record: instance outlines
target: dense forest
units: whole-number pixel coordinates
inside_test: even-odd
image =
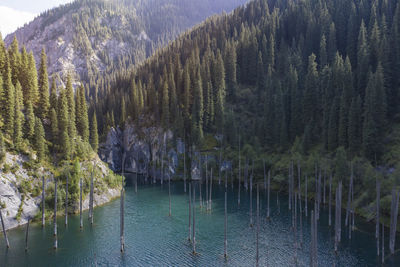
[[[98,141],[96,118],[92,119],[91,135],[89,128],[88,108],[83,85],[77,88],[75,94],[72,84],[71,76],[66,79],[66,88],[58,88],[55,77],[49,79],[47,71],[47,57],[43,49],[38,71],[32,52],[28,53],[24,47],[20,50],[16,37],[11,46],[7,49],[0,36],[0,101],[1,105],[0,122],[0,143],[3,157],[6,146],[3,141],[6,140],[7,150],[28,154],[29,148],[34,148],[39,162],[47,161],[56,164],[63,160],[71,160],[76,158],[85,159],[89,157],[92,150],[97,151]],[[88,144],[90,139],[92,147]]]
[[[237,151],[240,145],[245,156],[255,161],[261,174],[261,158],[267,159],[270,167],[278,173],[286,174],[289,160],[301,160],[308,168],[308,173],[314,173],[314,164],[335,175],[335,183],[350,177],[350,160],[353,160],[359,186],[356,190],[363,195],[356,201],[362,205],[368,204],[373,200],[364,189],[374,192],[376,177],[385,177],[385,194],[389,194],[392,185],[396,183],[396,166],[399,156],[397,150],[398,130],[400,71],[400,4],[395,0],[315,0],[291,1],[255,0],[229,14],[213,17],[180,37],[132,72],[121,71],[109,77],[100,85],[90,87],[91,110],[97,114],[100,134],[104,137],[110,127],[121,126],[128,120],[139,122],[142,117],[173,131],[190,145],[195,145],[205,151],[209,150],[217,143],[215,135],[223,135],[224,157],[234,160],[237,167]]]

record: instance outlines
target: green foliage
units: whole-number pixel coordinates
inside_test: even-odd
[[[43,47],[41,54],[38,83],[39,91],[39,97],[37,111],[38,117],[43,120],[47,118],[48,118],[48,114],[50,106],[49,97],[49,84],[48,80],[47,63],[47,57],[44,49]]]
[[[35,123],[35,135],[34,146],[37,153],[37,155],[38,161],[42,161],[44,159],[45,155],[45,135],[43,125],[40,119],[38,118],[36,118]]]

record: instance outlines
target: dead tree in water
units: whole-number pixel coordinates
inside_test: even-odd
[[[28,242],[29,230],[30,218],[28,218],[27,223],[26,231],[25,242],[25,251],[29,250],[28,249]]]
[[[326,202],[326,169],[324,170],[323,181],[323,203],[325,206]]]
[[[253,227],[253,223],[252,210],[253,212],[252,207],[253,209],[252,204],[253,204],[252,201],[252,190],[253,174],[253,170],[252,173],[250,176],[250,227]]]
[[[308,204],[307,206],[308,201],[308,197],[307,192],[308,194],[307,190],[308,192],[308,177],[306,174],[305,179],[305,214],[306,218],[308,215]]]
[[[93,224],[94,216],[94,209],[93,205],[94,199],[94,184],[93,171],[91,174],[90,195],[89,202],[89,215],[90,223]]]
[[[338,244],[340,243],[341,239],[341,209],[342,189],[342,182],[339,182],[339,185],[336,191],[336,202],[335,229],[335,252],[337,252],[338,248]]]
[[[394,188],[392,191],[391,216],[390,231],[390,236],[389,245],[390,253],[393,255],[395,251],[395,242],[397,223],[398,212],[399,200],[399,194]]]
[[[192,185],[190,181],[189,186],[189,211],[188,218],[189,216],[188,225],[189,234],[188,237],[188,241],[191,241],[191,200],[192,202],[191,197],[191,191]]]
[[[331,226],[331,209],[332,193],[332,174],[330,174],[329,183],[329,203],[328,214],[329,212],[328,217],[329,217],[328,220],[328,225]]]
[[[206,200],[205,202],[206,206],[206,210],[207,212],[209,207],[208,203],[209,199],[208,192],[209,188],[208,187],[208,171],[207,154],[206,157],[206,172],[205,176],[206,188],[205,186],[206,192]]]
[[[213,170],[211,167],[210,181],[210,185],[209,200],[209,209],[211,212],[212,208],[212,193],[213,177]]]
[[[200,174],[199,187],[199,201],[200,209],[204,208],[203,207],[202,192],[202,179],[203,181],[201,166],[201,154],[199,157],[199,170]]]
[[[267,186],[266,171],[265,165],[265,161],[263,158],[263,177],[264,181],[263,179],[264,183],[264,196],[266,199],[267,195]]]
[[[293,229],[294,239],[294,261],[296,264],[297,260],[297,194],[295,191],[294,196],[294,225]]]
[[[186,144],[184,139],[184,191],[186,194]]]
[[[232,164],[230,169],[231,173],[231,186],[233,192],[234,186],[234,181],[233,170],[233,166]]]
[[[244,187],[247,193],[248,189],[248,162],[247,158],[245,158],[245,162],[244,177]]]
[[[301,202],[302,202],[301,198],[301,194],[298,194],[299,206],[299,210],[300,226],[300,237],[299,244],[300,242],[300,247],[302,247],[303,243],[303,231],[302,214],[302,207]]]
[[[6,243],[7,248],[9,248],[10,247],[9,242],[7,235],[5,226],[3,217],[1,209],[0,210],[0,216],[2,227],[3,233]]]
[[[269,169],[268,174],[268,180],[267,184],[268,188],[267,193],[267,218],[270,218],[270,182],[271,174]]]
[[[195,211],[196,207],[195,196],[195,184],[193,184],[193,236],[192,240],[193,248],[193,254],[196,254],[196,247],[195,230]]]
[[[349,220],[349,215],[351,207],[351,195],[353,183],[353,168],[351,165],[351,175],[349,183],[348,194],[348,198],[346,210],[345,225],[346,226],[348,226]],[[350,225],[351,223],[351,216],[350,218]]]
[[[317,220],[315,216],[315,212],[313,211],[311,211],[311,237],[310,256],[310,266],[314,267],[318,266],[318,261],[317,254],[318,250],[317,239]]]
[[[225,215],[224,230],[224,255],[225,261],[227,258],[227,188],[225,188],[225,201],[224,210]]]
[[[45,178],[46,177],[42,176],[42,227],[46,226],[45,225]]]
[[[238,206],[240,206],[240,197],[241,181],[241,167],[240,150],[240,134],[239,136],[239,147],[238,162],[239,160],[238,167]]]
[[[221,183],[221,175],[222,161],[221,149],[220,147],[219,156],[219,186]]]
[[[57,180],[55,177],[54,181],[55,180],[54,203],[54,222],[53,220],[54,226],[54,234],[53,234],[55,239],[54,242],[54,249],[57,249],[58,245],[57,236]]]
[[[380,183],[377,178],[376,181],[376,190],[377,194],[376,205],[376,231],[375,235],[377,242],[377,254],[379,257],[379,244],[380,224],[379,220],[380,221],[379,217],[380,213]]]
[[[257,203],[256,220],[256,266],[259,266],[259,227],[260,229],[259,220],[259,212],[260,208],[259,199],[259,185],[257,182]]]
[[[280,215],[280,209],[279,194],[279,190],[277,193],[277,203],[278,215]]]
[[[82,190],[82,177],[80,177],[80,227],[82,230],[83,226],[82,210],[82,193],[83,195]]]
[[[121,252],[124,252],[125,247],[124,234],[124,188],[123,185],[121,190],[120,205],[120,248]]]
[[[168,182],[169,198],[169,217],[171,217],[171,179],[170,175],[171,176],[169,172],[168,175]]]
[[[384,247],[384,223],[382,223],[382,265],[384,262],[384,254],[385,256]]]
[[[67,226],[68,222],[68,194],[69,178],[69,173],[66,178],[66,189],[65,204],[65,226]]]

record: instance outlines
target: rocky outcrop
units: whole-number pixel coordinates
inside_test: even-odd
[[[42,167],[33,173],[32,169],[29,168],[30,160],[28,156],[18,155],[14,155],[6,153],[5,159],[0,166],[0,206],[5,222],[6,229],[10,229],[26,223],[29,219],[33,219],[40,211],[41,200],[42,176],[51,177],[51,173]],[[110,188],[105,181],[105,177],[110,175],[110,171],[106,165],[97,158],[93,161],[87,162],[86,166],[95,164],[97,171],[97,176],[95,177],[94,206],[102,205],[112,200],[120,195],[120,187]],[[53,180],[46,178],[46,190],[52,190],[54,185]],[[83,209],[89,209],[89,199],[87,195],[83,203]],[[78,204],[75,203],[74,211],[78,212]],[[82,166],[84,172],[86,168]]]

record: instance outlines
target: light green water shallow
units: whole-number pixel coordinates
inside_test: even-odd
[[[224,241],[224,188],[215,183],[213,189],[213,209],[211,213],[201,212],[198,201],[196,212],[196,235],[198,256],[191,255],[192,247],[188,240],[188,198],[183,191],[183,183],[179,182],[171,184],[172,198],[172,217],[168,216],[169,205],[168,196],[168,184],[161,185],[139,185],[137,195],[128,179],[128,185],[126,189],[125,216],[125,229],[126,251],[122,255],[119,250],[119,223],[120,201],[116,200],[104,206],[95,209],[94,225],[90,226],[85,212],[84,229],[79,231],[79,215],[69,217],[69,226],[65,229],[63,217],[58,219],[58,250],[53,250],[52,225],[48,222],[44,230],[38,225],[32,225],[29,235],[29,251],[25,253],[25,227],[8,231],[11,248],[6,250],[3,237],[0,238],[0,266],[214,266],[255,266],[256,250],[256,229],[249,227],[249,195],[242,191],[240,208],[237,203],[237,184],[232,193],[232,187],[228,185],[228,252],[229,256],[226,262],[223,257]],[[328,226],[328,209],[324,208],[321,214],[318,238],[318,266],[375,266],[381,261],[376,256],[374,225],[363,222],[356,217],[356,226],[360,229],[353,233],[351,242],[347,239],[348,231],[343,229],[342,241],[337,257],[333,251],[333,232]],[[266,221],[265,202],[264,194],[260,195],[262,206],[260,239],[260,266],[292,266],[294,262],[293,232],[289,230],[291,218],[287,208],[287,196],[280,198],[281,214],[277,215],[276,193],[271,193],[271,221]],[[303,217],[303,247],[297,252],[298,266],[309,266],[310,223],[309,218]],[[385,266],[400,266],[400,255],[386,258]],[[256,204],[256,194],[254,190],[253,197],[254,216]],[[388,253],[388,236],[386,236],[386,253]]]

